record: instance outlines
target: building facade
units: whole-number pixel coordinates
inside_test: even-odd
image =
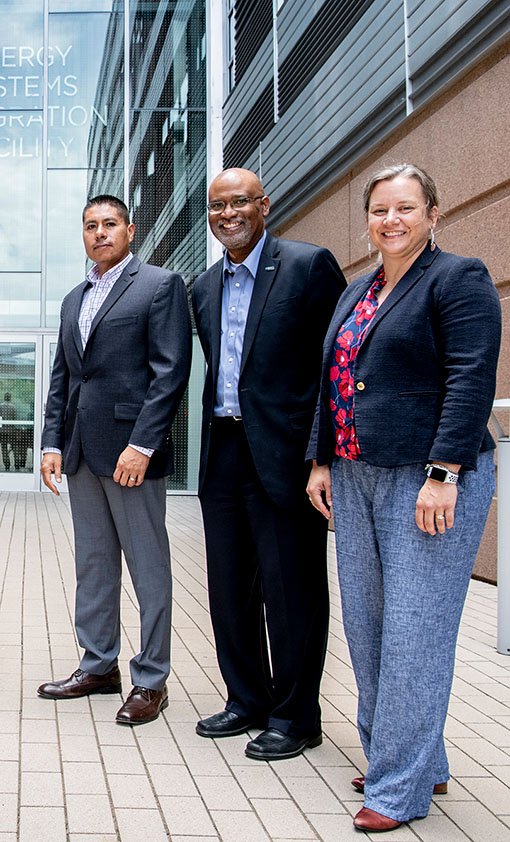
[[[111,193],[125,199],[136,226],[134,249],[143,260],[181,272],[189,287],[206,265],[206,174],[207,168],[206,47],[205,0],[173,0],[164,3],[145,0],[0,0],[0,179],[5,188],[0,213],[0,476],[2,488],[39,489],[39,447],[44,405],[56,343],[61,300],[72,287],[83,280],[88,269],[81,237],[81,212],[88,195]],[[181,492],[196,491],[199,438],[200,396],[203,373],[200,355],[196,355],[189,389],[175,423],[176,472],[168,487]]]
[[[510,305],[507,245],[510,216],[509,96],[510,62],[510,5],[499,0],[356,0],[352,2],[292,0],[225,0],[225,17],[233,13],[232,26],[225,25],[225,77],[229,87],[223,110],[224,165],[244,165],[258,172],[273,203],[268,226],[281,235],[330,247],[350,280],[376,265],[368,255],[366,227],[362,205],[362,189],[370,173],[380,166],[408,160],[428,170],[438,184],[441,201],[437,241],[443,249],[481,258],[488,265],[501,297],[505,325],[497,397],[510,397],[510,347],[508,336]],[[494,506],[475,569],[479,577],[496,580],[496,530]]]

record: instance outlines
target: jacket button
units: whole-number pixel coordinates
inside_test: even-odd
[[[365,384],[361,381],[356,384],[356,387],[359,391],[363,391],[365,388]]]
[[[82,382],[84,382],[84,383],[88,381],[88,376],[86,375],[85,374],[82,378]]]

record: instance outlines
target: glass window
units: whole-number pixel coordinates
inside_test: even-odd
[[[107,193],[123,197],[123,171],[50,170],[48,174],[48,215],[46,293],[46,326],[56,328],[59,324],[60,307],[63,297],[75,286],[84,280],[87,272],[87,262],[82,239],[82,212],[88,196]]]
[[[134,248],[142,260],[180,271],[190,292],[195,276],[206,267],[206,73],[205,0],[130,0],[130,173],[129,190],[125,189],[125,37],[123,0],[0,0],[0,179],[5,195],[0,210],[0,331],[5,334],[0,345],[0,472],[31,472],[33,463],[35,343],[20,344],[16,330],[36,332],[57,329],[63,296],[84,279],[89,266],[82,240],[82,210],[88,196],[106,193],[128,198],[136,225]],[[177,472],[169,487],[179,490],[196,490],[201,388],[204,361],[194,366],[192,383],[175,422]],[[45,54],[48,73],[48,91],[43,90]],[[44,12],[49,9],[48,29],[44,29]],[[36,419],[41,416],[41,407],[36,406]]]
[[[41,109],[43,102],[43,3],[38,0],[0,0],[1,27],[0,32],[0,106],[2,110],[7,109],[16,110]]]
[[[40,309],[41,277],[40,273],[10,273],[0,272],[0,327],[7,328],[30,327],[40,327]]]
[[[103,14],[50,14],[50,43],[60,44],[60,53],[49,69],[48,118],[49,167],[100,167],[116,165],[123,152],[123,122],[116,119],[123,110],[123,27],[124,15],[119,13]]]
[[[0,204],[0,266],[2,271],[11,272],[41,272],[41,213],[42,191],[42,116],[35,112],[0,112],[0,181],[3,191],[3,200]]]
[[[123,8],[123,0],[95,0],[49,0],[49,12],[84,12],[107,11],[117,10]]]
[[[149,155],[149,157],[147,163],[147,176],[149,177],[154,174],[155,168],[155,158],[154,151],[152,151]]]

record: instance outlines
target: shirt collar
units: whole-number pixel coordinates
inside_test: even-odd
[[[223,267],[224,271],[234,272],[238,265],[244,265],[253,277],[254,279],[256,276],[261,255],[266,239],[266,230],[250,253],[241,264],[234,264],[229,260],[227,249],[224,253]]]
[[[113,280],[117,280],[124,269],[133,258],[133,254],[130,252],[124,259],[104,273],[100,280],[99,275],[98,265],[94,264],[87,274],[86,280],[93,285],[97,283],[99,280],[103,283]]]

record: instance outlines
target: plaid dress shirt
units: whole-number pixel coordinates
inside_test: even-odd
[[[84,291],[79,317],[79,324],[83,347],[84,350],[89,336],[92,323],[95,316],[124,269],[134,256],[130,253],[121,262],[106,272],[99,279],[99,273],[98,266],[94,265],[87,275],[86,279],[91,286]]]

